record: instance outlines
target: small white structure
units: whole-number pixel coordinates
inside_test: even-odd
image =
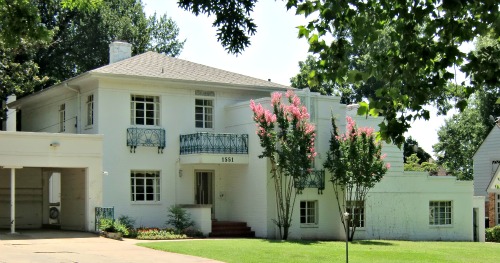
[[[20,111],[22,131],[61,133],[53,136],[65,137],[64,133],[91,134],[103,134],[102,170],[108,171],[102,178],[102,206],[115,208],[115,216],[125,215],[135,218],[138,226],[165,226],[168,207],[179,204],[190,212],[198,227],[206,234],[215,232],[222,226],[215,224],[230,221],[245,222],[250,229],[246,234],[270,238],[277,238],[277,230],[272,221],[275,217],[275,197],[267,160],[258,158],[262,150],[259,143],[249,106],[250,98],[269,106],[271,91],[286,91],[289,87],[151,52],[131,57],[126,45],[119,43],[120,49],[111,44],[111,57],[117,49],[119,59],[110,58],[111,64],[85,73],[43,91],[10,103],[9,107]],[[468,182],[457,182],[452,178],[431,178],[424,174],[410,175],[404,174],[402,152],[395,146],[387,145],[384,150],[392,167],[387,177],[372,192],[360,216],[364,217],[364,226],[356,238],[382,238],[446,240],[473,240],[473,209],[472,184]],[[316,148],[319,154],[315,161],[316,170],[295,205],[290,238],[299,239],[344,239],[344,234],[332,188],[322,167],[329,145],[331,126],[330,118],[333,112],[341,129],[345,127],[346,105],[341,105],[339,97],[319,95],[306,89],[296,92],[308,109],[317,128]],[[87,202],[87,216],[91,216],[92,206],[101,206],[99,202]],[[360,119],[358,125],[377,125],[376,120],[367,121]],[[64,184],[65,174],[62,170],[62,196],[69,186]],[[444,214],[435,213],[441,206],[443,201]],[[61,212],[67,213],[63,198]],[[430,223],[430,217],[436,217],[437,224]]]
[[[50,224],[51,210],[61,229],[90,231],[94,231],[94,208],[102,205],[102,135],[53,134],[45,133],[11,132],[0,131],[0,228],[10,227],[12,233],[16,232],[16,228],[40,228],[44,225]],[[58,212],[55,216],[50,204],[50,192],[49,181],[53,173],[60,174],[60,180],[61,192]]]

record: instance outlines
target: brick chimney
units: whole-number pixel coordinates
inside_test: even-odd
[[[113,41],[109,46],[109,64],[111,64],[131,57],[132,49],[132,44],[122,41]]]

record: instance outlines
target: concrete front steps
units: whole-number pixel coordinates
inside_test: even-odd
[[[251,228],[247,226],[246,222],[219,221],[218,221],[212,221],[212,231],[209,235],[209,237],[255,237],[255,232],[251,230]]]

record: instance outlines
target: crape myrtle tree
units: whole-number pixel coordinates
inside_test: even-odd
[[[380,142],[376,141],[374,134],[374,129],[370,127],[357,127],[355,121],[348,115],[346,132],[340,135],[334,119],[332,116],[332,129],[330,141],[330,146],[324,166],[331,174],[331,180],[338,206],[339,215],[344,227],[345,232],[349,233],[349,229],[353,230],[348,235],[348,239],[352,241],[357,227],[360,223],[360,211],[364,209],[364,205],[367,193],[371,189],[381,180],[390,167],[390,163],[384,163],[385,154],[381,153],[382,147]],[[347,223],[342,219],[345,212],[349,213],[350,217]]]
[[[284,240],[288,239],[296,197],[299,191],[303,190],[301,184],[297,183],[310,174],[312,170],[314,158],[317,154],[314,147],[315,133],[315,126],[309,122],[309,114],[306,107],[302,105],[299,98],[293,91],[289,90],[286,94],[288,103],[282,103],[282,97],[283,93],[273,92],[271,100],[272,111],[264,108],[261,104],[256,104],[252,99],[250,102],[250,107],[253,113],[253,119],[256,123],[257,128],[256,132],[260,140],[263,151],[259,158],[266,158],[270,161],[271,167],[270,173],[274,183],[276,199],[277,219],[272,219],[279,229],[280,238]]]
[[[296,14],[310,18],[306,25],[298,26],[298,36],[307,40],[309,45],[309,51],[316,56],[318,69],[307,76],[319,83],[326,80],[336,83],[338,87],[367,87],[366,102],[361,104],[357,114],[381,114],[386,121],[380,123],[380,137],[401,146],[404,142],[404,134],[409,128],[412,121],[419,118],[430,119],[430,113],[423,106],[429,104],[435,104],[442,114],[450,108],[449,100],[455,101],[455,106],[462,110],[467,106],[467,97],[477,90],[486,87],[473,84],[465,86],[455,85],[451,90],[448,82],[455,82],[455,72],[461,70],[473,78],[491,83],[498,82],[499,74],[489,74],[492,64],[480,64],[481,59],[470,52],[464,52],[459,49],[460,44],[472,41],[478,37],[490,34],[495,41],[500,42],[500,19],[498,18],[500,1],[492,0],[335,0],[283,0],[288,10],[295,10]],[[258,27],[252,17],[252,13],[258,0],[177,0],[180,7],[197,15],[202,14],[212,15],[214,19],[213,26],[217,28],[217,38],[229,53],[238,54],[251,44],[250,37],[256,33]],[[496,51],[492,49],[486,54],[492,54]]]

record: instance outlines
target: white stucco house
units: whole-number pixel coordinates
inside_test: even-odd
[[[137,226],[163,226],[166,220],[167,210],[172,204],[181,205],[189,211],[202,232],[216,236],[239,234],[270,238],[277,238],[277,230],[272,221],[275,216],[275,197],[267,160],[258,158],[261,150],[249,106],[250,98],[269,106],[271,92],[278,91],[285,92],[289,87],[151,52],[130,57],[131,44],[117,42],[110,44],[110,64],[85,73],[45,90],[9,103],[9,108],[16,110],[21,131],[33,134],[46,133],[55,136],[102,136],[102,171],[96,172],[103,185],[95,185],[100,192],[98,203],[87,202],[88,206],[114,207],[115,216],[126,215],[136,219]],[[393,145],[386,145],[384,149],[392,166],[386,177],[370,193],[364,208],[355,215],[361,218],[356,238],[376,239],[453,240],[484,241],[484,221],[481,229],[479,215],[484,213],[483,199],[473,197],[473,182],[460,182],[451,177],[431,177],[426,174],[403,172],[403,152]],[[315,161],[316,170],[308,181],[306,189],[297,197],[290,237],[296,239],[341,239],[345,237],[329,177],[322,168],[329,145],[331,127],[330,118],[332,113],[337,117],[343,130],[346,113],[352,115],[352,107],[341,104],[339,98],[302,90],[296,92],[307,107],[317,128],[316,148],[319,154]],[[359,126],[377,126],[379,120],[356,117]],[[0,170],[0,182],[8,181],[8,169]],[[0,205],[8,200],[7,195],[0,195]],[[2,183],[0,191],[8,192],[9,187]],[[61,182],[62,193],[68,186]],[[2,215],[9,211],[0,206]],[[89,218],[88,226],[96,223]],[[61,215],[66,212],[62,206]]]
[[[485,198],[485,209],[486,213],[485,216],[488,217],[489,227],[500,225],[500,183],[499,179],[500,153],[498,150],[500,147],[500,126],[495,125],[476,152],[473,158],[474,184],[474,194],[477,196],[481,196]]]

